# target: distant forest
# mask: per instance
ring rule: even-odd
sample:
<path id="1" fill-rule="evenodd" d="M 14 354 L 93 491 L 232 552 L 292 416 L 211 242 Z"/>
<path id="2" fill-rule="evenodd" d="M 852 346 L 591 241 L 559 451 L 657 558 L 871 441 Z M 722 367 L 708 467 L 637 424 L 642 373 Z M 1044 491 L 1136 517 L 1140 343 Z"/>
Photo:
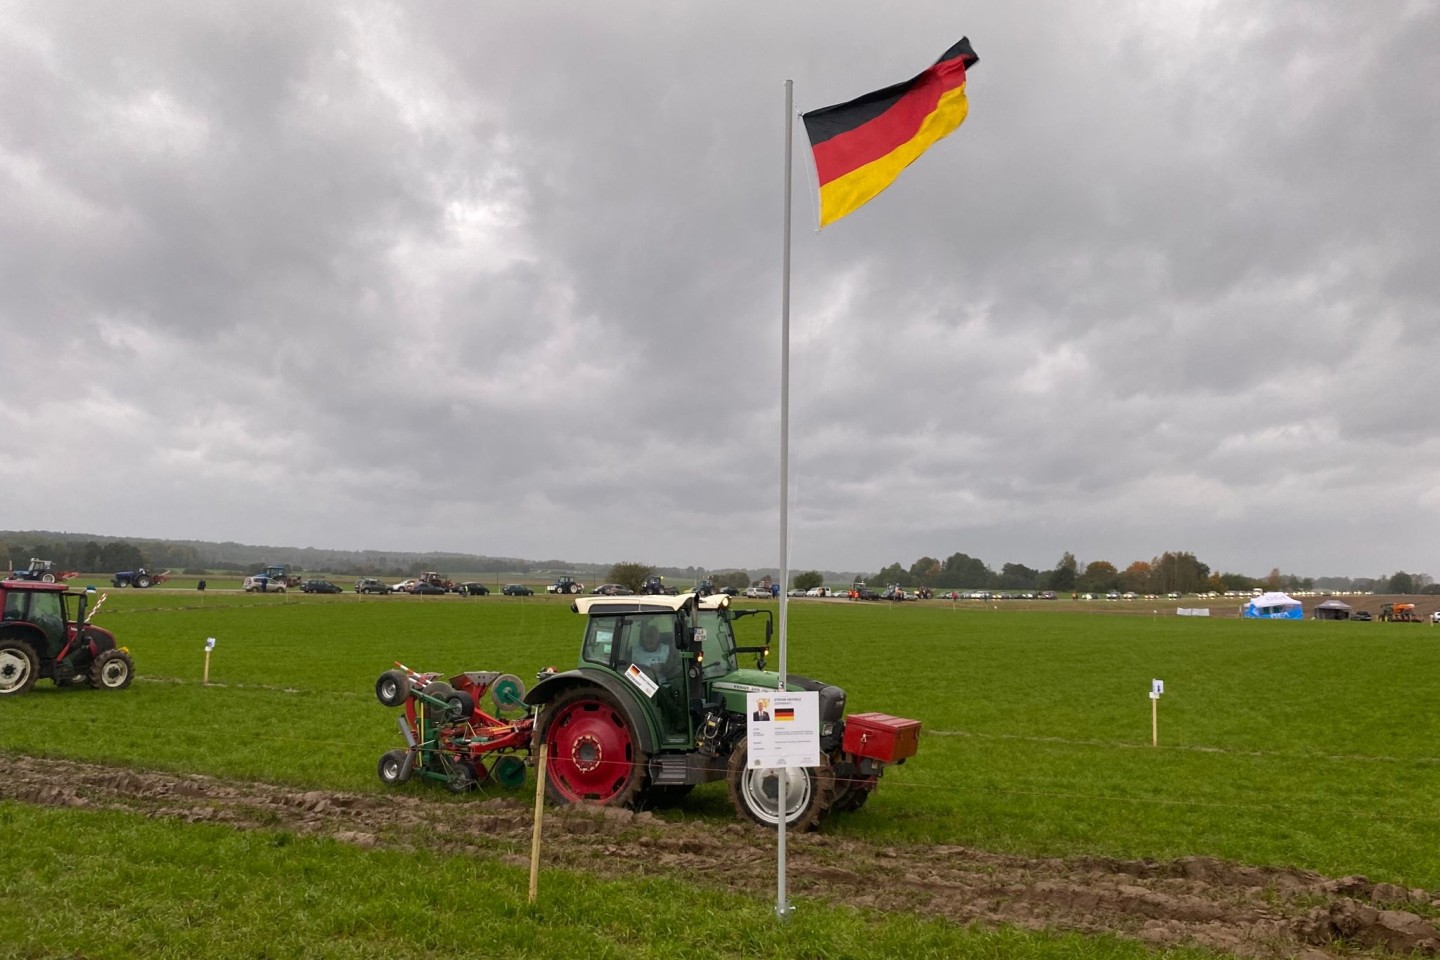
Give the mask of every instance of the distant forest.
<path id="1" fill-rule="evenodd" d="M 293 572 L 397 578 L 434 570 L 456 578 L 484 579 L 508 574 L 523 577 L 545 577 L 563 573 L 598 583 L 608 577 L 614 565 L 443 552 L 363 551 L 249 545 L 233 542 L 185 541 L 37 531 L 0 531 L 0 559 L 8 559 L 7 569 L 26 567 L 31 557 L 54 561 L 61 569 L 105 574 L 139 567 L 194 575 L 255 573 L 268 564 L 289 564 Z M 875 585 L 952 589 L 1051 590 L 1068 593 L 1126 590 L 1138 593 L 1198 592 L 1208 590 L 1373 591 L 1387 593 L 1440 593 L 1440 587 L 1427 574 L 1400 571 L 1376 577 L 1302 577 L 1275 569 L 1262 577 L 1215 571 L 1190 553 L 1176 551 L 1120 568 L 1104 559 L 1081 563 L 1067 551 L 1052 569 L 1039 570 L 1016 563 L 1004 563 L 998 570 L 965 553 L 955 553 L 942 560 L 925 556 L 906 566 L 896 562 L 875 572 L 814 570 L 792 571 L 792 578 L 835 585 L 862 579 Z M 690 567 L 654 567 L 655 572 L 682 586 L 708 576 L 718 583 L 758 582 L 762 577 L 778 577 L 776 567 L 746 569 Z"/>
<path id="2" fill-rule="evenodd" d="M 234 542 L 182 541 L 134 537 L 127 538 L 45 531 L 0 531 L 0 559 L 9 560 L 5 570 L 26 567 L 30 558 L 53 560 L 60 568 L 88 573 L 110 573 L 142 567 L 188 574 L 251 574 L 270 564 L 289 564 L 293 572 L 404 578 L 434 569 L 455 578 L 503 574 L 542 576 L 564 573 L 598 582 L 610 572 L 611 564 L 579 563 L 557 559 L 539 560 L 443 552 L 363 551 L 249 545 Z M 693 567 L 655 567 L 657 574 L 681 582 L 732 570 L 727 568 L 713 570 Z M 756 570 L 756 575 L 776 575 L 776 569 Z M 833 574 L 840 579 L 851 576 L 849 572 Z"/>

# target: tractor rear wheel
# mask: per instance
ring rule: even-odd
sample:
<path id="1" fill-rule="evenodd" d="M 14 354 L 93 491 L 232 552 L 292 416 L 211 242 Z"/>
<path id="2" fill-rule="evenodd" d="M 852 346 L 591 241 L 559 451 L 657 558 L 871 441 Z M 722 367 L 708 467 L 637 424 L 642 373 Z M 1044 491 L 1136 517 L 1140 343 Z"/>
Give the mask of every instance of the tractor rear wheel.
<path id="1" fill-rule="evenodd" d="M 0 640 L 0 696 L 18 695 L 27 692 L 34 685 L 38 670 L 38 658 L 33 648 L 25 641 L 14 638 Z"/>
<path id="2" fill-rule="evenodd" d="M 91 664 L 89 672 L 89 684 L 96 689 L 119 690 L 129 686 L 133 678 L 134 672 L 133 661 L 128 652 L 120 649 L 112 649 L 100 653 Z"/>
<path id="3" fill-rule="evenodd" d="M 377 698 L 382 705 L 389 707 L 399 706 L 409 697 L 410 685 L 407 675 L 401 670 L 390 670 L 382 673 L 376 682 L 375 691 Z"/>
<path id="4" fill-rule="evenodd" d="M 600 688 L 585 686 L 560 693 L 544 712 L 540 737 L 548 752 L 545 789 L 548 797 L 557 804 L 590 802 L 606 805 L 631 806 L 640 795 L 647 779 L 647 756 L 625 711 L 612 695 Z"/>
<path id="5" fill-rule="evenodd" d="M 786 777 L 786 794 L 784 818 L 788 829 L 802 831 L 814 828 L 822 815 L 831 805 L 834 787 L 833 770 L 827 758 L 822 756 L 822 766 L 814 768 L 806 767 L 773 768 L 753 767 L 748 766 L 748 740 L 742 740 L 731 754 L 728 767 L 728 785 L 731 802 L 738 814 L 756 823 L 767 826 L 778 826 L 781 816 L 779 797 L 780 777 Z"/>
<path id="6" fill-rule="evenodd" d="M 151 585 L 151 581 L 150 577 L 146 575 L 142 575 L 133 579 L 134 586 L 141 588 L 147 588 Z"/>
<path id="7" fill-rule="evenodd" d="M 409 753 L 405 750 L 396 749 L 385 752 L 380 759 L 377 766 L 377 775 L 382 782 L 392 785 L 402 783 L 409 779 L 410 771 L 406 770 L 406 759 Z"/>

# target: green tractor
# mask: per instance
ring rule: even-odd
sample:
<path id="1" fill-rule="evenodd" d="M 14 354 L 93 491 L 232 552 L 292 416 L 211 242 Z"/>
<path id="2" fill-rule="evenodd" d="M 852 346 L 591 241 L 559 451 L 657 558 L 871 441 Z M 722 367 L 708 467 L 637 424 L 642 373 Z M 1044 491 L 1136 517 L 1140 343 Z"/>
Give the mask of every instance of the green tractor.
<path id="1" fill-rule="evenodd" d="M 888 763 L 901 762 L 915 752 L 920 723 L 875 713 L 845 717 L 846 692 L 837 686 L 789 674 L 787 691 L 814 691 L 818 696 L 821 764 L 817 767 L 762 768 L 747 762 L 747 693 L 778 690 L 779 674 L 764 670 L 773 631 L 772 610 L 731 610 L 728 595 L 589 597 L 573 600 L 572 609 L 588 618 L 577 668 L 549 674 L 523 698 L 527 705 L 540 708 L 531 749 L 547 748 L 545 793 L 556 804 L 592 803 L 640 808 L 679 799 L 700 783 L 725 779 L 736 813 L 759 824 L 777 826 L 783 816 L 789 829 L 809 829 L 830 811 L 856 811 L 866 802 Z M 737 646 L 734 622 L 756 616 L 764 619 L 764 645 Z M 742 668 L 736 658 L 749 652 L 757 655 L 755 668 Z M 780 777 L 786 778 L 784 811 L 779 802 Z"/>

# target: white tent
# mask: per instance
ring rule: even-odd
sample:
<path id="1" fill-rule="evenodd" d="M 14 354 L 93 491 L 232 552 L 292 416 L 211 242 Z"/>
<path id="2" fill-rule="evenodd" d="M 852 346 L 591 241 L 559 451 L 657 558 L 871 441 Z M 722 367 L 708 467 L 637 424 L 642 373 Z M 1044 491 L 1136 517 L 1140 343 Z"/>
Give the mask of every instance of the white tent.
<path id="1" fill-rule="evenodd" d="M 1268 592 L 1252 598 L 1242 609 L 1242 617 L 1260 619 L 1303 619 L 1303 610 L 1301 602 L 1281 592 Z"/>

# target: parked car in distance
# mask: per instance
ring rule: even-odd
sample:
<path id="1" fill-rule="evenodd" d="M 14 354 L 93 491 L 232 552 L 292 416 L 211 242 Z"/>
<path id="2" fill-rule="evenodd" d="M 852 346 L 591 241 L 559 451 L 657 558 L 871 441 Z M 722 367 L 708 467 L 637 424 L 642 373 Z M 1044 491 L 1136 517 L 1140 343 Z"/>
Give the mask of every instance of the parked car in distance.
<path id="1" fill-rule="evenodd" d="M 356 579 L 354 587 L 355 592 L 362 594 L 385 594 L 390 592 L 390 588 L 385 584 L 375 578 L 367 577 L 362 577 Z"/>
<path id="2" fill-rule="evenodd" d="M 391 586 L 390 591 L 396 593 L 409 593 L 414 585 L 417 581 L 412 578 L 401 581 Z"/>
<path id="3" fill-rule="evenodd" d="M 477 582 L 464 582 L 459 585 L 456 592 L 463 596 L 487 596 L 490 592 L 489 588 L 481 583 Z"/>
<path id="4" fill-rule="evenodd" d="M 1357 611 L 1352 615 L 1350 619 L 1356 621 L 1370 622 L 1373 619 L 1371 614 L 1367 611 Z"/>
<path id="5" fill-rule="evenodd" d="M 245 592 L 273 592 L 282 593 L 286 592 L 286 584 L 282 579 L 274 578 L 261 574 L 246 577 L 242 585 Z"/>
<path id="6" fill-rule="evenodd" d="M 305 593 L 314 593 L 337 594 L 343 592 L 342 588 L 335 584 L 325 579 L 310 579 L 304 581 L 301 585 L 301 591 Z"/>
<path id="7" fill-rule="evenodd" d="M 507 596 L 531 596 L 535 592 L 531 588 L 522 584 L 507 584 L 502 588 L 502 593 Z"/>
<path id="8" fill-rule="evenodd" d="M 590 592 L 595 595 L 612 596 L 619 596 L 630 595 L 632 591 L 620 584 L 606 583 L 597 586 Z"/>
<path id="9" fill-rule="evenodd" d="M 413 583 L 408 592 L 415 595 L 444 595 L 447 591 L 442 587 L 436 584 L 422 580 L 418 580 Z"/>
<path id="10" fill-rule="evenodd" d="M 771 592 L 764 588 L 756 586 L 746 587 L 744 594 L 745 597 L 751 599 L 771 598 Z"/>
<path id="11" fill-rule="evenodd" d="M 718 592 L 726 595 L 732 597 L 738 596 L 740 592 L 738 589 L 732 586 L 727 586 L 719 588 Z"/>
<path id="12" fill-rule="evenodd" d="M 1432 612 L 1430 619 L 1432 623 L 1440 623 L 1440 610 Z"/>

